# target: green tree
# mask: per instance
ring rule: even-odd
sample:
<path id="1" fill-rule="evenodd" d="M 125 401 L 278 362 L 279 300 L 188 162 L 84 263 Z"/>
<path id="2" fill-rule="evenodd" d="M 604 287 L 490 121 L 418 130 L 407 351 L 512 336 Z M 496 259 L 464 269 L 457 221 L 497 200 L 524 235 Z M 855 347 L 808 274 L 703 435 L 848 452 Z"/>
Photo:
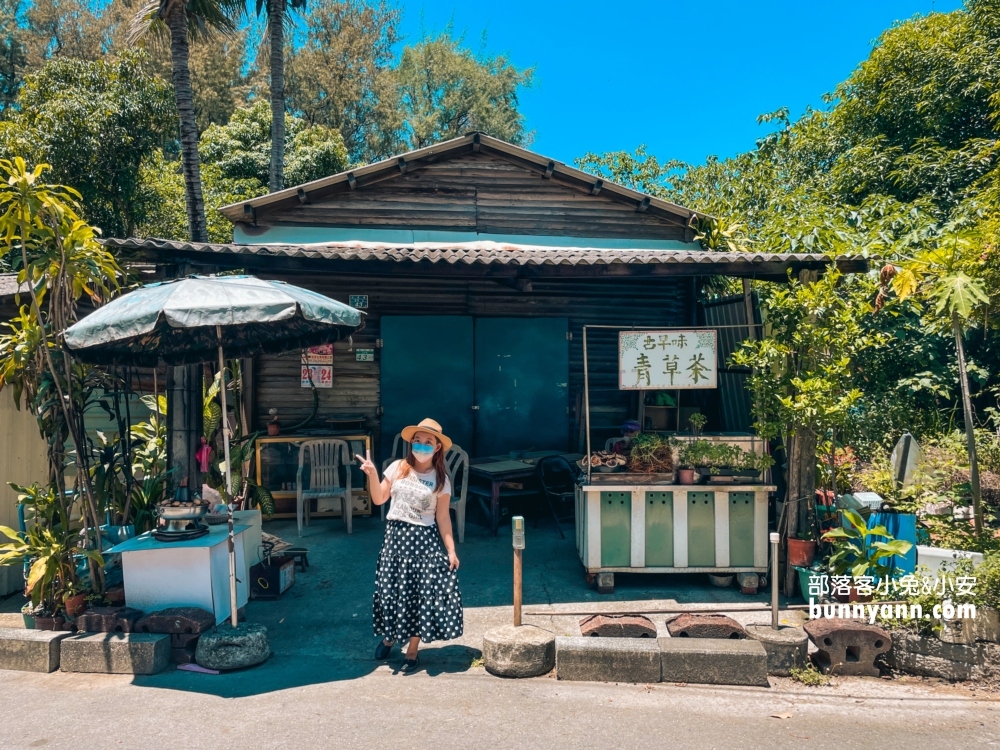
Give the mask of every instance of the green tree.
<path id="1" fill-rule="evenodd" d="M 449 30 L 434 38 L 426 38 L 415 45 L 404 48 L 395 76 L 400 98 L 400 105 L 405 121 L 404 129 L 411 148 L 416 149 L 474 131 L 480 131 L 512 143 L 524 145 L 530 142 L 531 134 L 525 130 L 524 115 L 518 111 L 518 96 L 520 89 L 532 86 L 534 73 L 533 69 L 518 70 L 505 55 L 489 56 L 483 53 L 476 54 L 461 46 L 462 40 L 453 38 Z"/>
<path id="2" fill-rule="evenodd" d="M 212 30 L 226 34 L 235 32 L 238 20 L 245 11 L 244 4 L 238 0 L 192 0 L 186 3 L 176 0 L 161 0 L 145 7 L 134 17 L 130 30 L 130 41 L 137 41 L 149 33 L 168 33 L 170 41 L 172 79 L 180 127 L 180 147 L 184 178 L 186 210 L 190 239 L 196 242 L 204 242 L 208 240 L 198 149 L 198 131 L 195 113 L 189 63 L 190 55 L 190 37 L 196 37 Z"/>
<path id="3" fill-rule="evenodd" d="M 272 111 L 267 102 L 259 101 L 250 107 L 236 110 L 227 126 L 211 126 L 203 136 L 200 148 L 202 163 L 217 165 L 224 177 L 235 179 L 253 179 L 265 186 L 269 186 L 271 160 L 273 153 L 271 138 L 273 133 L 271 119 Z M 282 169 L 291 184 L 300 184 L 342 171 L 347 166 L 347 151 L 339 132 L 322 125 L 309 126 L 300 118 L 285 113 L 283 131 L 286 145 L 282 149 L 286 159 Z"/>
<path id="4" fill-rule="evenodd" d="M 270 65 L 271 144 L 270 152 L 268 185 L 271 192 L 282 190 L 284 165 L 286 96 L 285 93 L 285 26 L 293 23 L 294 12 L 305 10 L 307 0 L 257 0 L 257 15 L 265 14 Z"/>
<path id="5" fill-rule="evenodd" d="M 302 44 L 289 52 L 287 63 L 287 94 L 290 110 L 301 115 L 309 125 L 324 125 L 339 131 L 343 136 L 351 163 L 363 163 L 385 158 L 398 151 L 401 144 L 400 130 L 402 125 L 392 67 L 395 57 L 393 48 L 401 39 L 398 27 L 402 12 L 387 0 L 314 0 L 305 21 L 305 32 Z"/>
<path id="6" fill-rule="evenodd" d="M 158 78 L 150 74 L 145 56 L 139 53 L 127 53 L 119 57 L 90 62 L 71 59 L 53 60 L 37 73 L 28 76 L 18 97 L 18 108 L 9 121 L 0 122 L 0 156 L 10 159 L 17 154 L 52 165 L 52 174 L 60 183 L 81 185 L 83 212 L 109 236 L 131 236 L 149 208 L 149 194 L 140 180 L 140 164 L 164 145 L 172 130 L 174 111 L 170 89 Z"/>

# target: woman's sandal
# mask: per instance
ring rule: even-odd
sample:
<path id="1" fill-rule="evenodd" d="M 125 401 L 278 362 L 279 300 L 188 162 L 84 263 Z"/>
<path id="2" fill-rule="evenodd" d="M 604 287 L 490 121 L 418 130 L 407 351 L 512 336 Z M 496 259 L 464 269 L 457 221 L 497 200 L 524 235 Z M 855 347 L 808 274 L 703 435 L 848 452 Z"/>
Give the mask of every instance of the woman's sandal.
<path id="1" fill-rule="evenodd" d="M 380 661 L 388 658 L 394 645 L 394 641 L 390 642 L 386 642 L 383 638 L 378 644 L 375 651 L 375 659 Z"/>
<path id="2" fill-rule="evenodd" d="M 410 674 L 416 672 L 419 667 L 419 657 L 412 659 L 405 658 L 400 671 L 404 674 Z"/>

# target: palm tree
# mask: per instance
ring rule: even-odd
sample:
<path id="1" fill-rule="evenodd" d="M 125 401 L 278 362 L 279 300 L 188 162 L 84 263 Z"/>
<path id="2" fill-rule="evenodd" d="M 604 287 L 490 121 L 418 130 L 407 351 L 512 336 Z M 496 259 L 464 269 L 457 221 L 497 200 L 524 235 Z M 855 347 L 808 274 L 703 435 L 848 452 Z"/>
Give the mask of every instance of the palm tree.
<path id="1" fill-rule="evenodd" d="M 283 173 L 285 130 L 284 43 L 284 24 L 289 21 L 292 11 L 305 9 L 306 0 L 257 0 L 257 11 L 258 17 L 263 12 L 267 21 L 268 33 L 267 37 L 270 49 L 270 80 L 272 120 L 271 131 L 272 142 L 269 175 L 269 190 L 273 192 L 283 189 Z"/>
<path id="2" fill-rule="evenodd" d="M 198 132 L 195 115 L 189 67 L 189 38 L 217 31 L 227 35 L 235 32 L 238 21 L 245 11 L 244 3 L 237 0 L 152 0 L 139 10 L 130 25 L 129 42 L 133 44 L 149 33 L 169 34 L 172 69 L 172 78 L 179 117 L 182 163 L 185 187 L 186 210 L 191 240 L 197 242 L 207 242 L 208 238 L 198 152 Z"/>

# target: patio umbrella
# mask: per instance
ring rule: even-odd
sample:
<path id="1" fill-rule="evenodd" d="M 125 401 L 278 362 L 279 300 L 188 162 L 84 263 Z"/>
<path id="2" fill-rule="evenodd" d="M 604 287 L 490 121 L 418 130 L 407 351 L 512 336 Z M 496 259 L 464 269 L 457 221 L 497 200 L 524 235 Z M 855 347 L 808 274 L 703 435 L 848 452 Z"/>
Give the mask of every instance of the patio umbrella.
<path id="1" fill-rule="evenodd" d="M 350 334 L 362 326 L 362 312 L 320 294 L 282 282 L 262 280 L 252 276 L 194 277 L 147 285 L 106 304 L 64 331 L 64 342 L 79 360 L 95 364 L 127 364 L 154 367 L 161 362 L 178 365 L 210 361 L 217 354 L 221 373 L 224 369 L 224 349 L 232 359 L 260 353 L 278 353 L 331 342 Z M 231 624 L 237 626 L 235 556 L 229 426 L 224 416 L 223 432 L 226 484 L 228 494 Z M 220 389 L 222 413 L 226 414 L 226 387 Z"/>

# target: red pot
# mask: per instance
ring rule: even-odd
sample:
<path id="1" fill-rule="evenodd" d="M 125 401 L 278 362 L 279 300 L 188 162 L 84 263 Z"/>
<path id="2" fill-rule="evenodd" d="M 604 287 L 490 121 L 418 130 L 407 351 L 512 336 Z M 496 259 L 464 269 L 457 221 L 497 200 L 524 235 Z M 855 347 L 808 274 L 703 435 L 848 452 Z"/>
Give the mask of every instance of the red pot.
<path id="1" fill-rule="evenodd" d="M 692 485 L 696 483 L 695 474 L 695 470 L 692 468 L 680 468 L 676 470 L 679 483 L 683 485 Z"/>
<path id="2" fill-rule="evenodd" d="M 269 436 L 278 436 L 280 433 L 280 424 L 276 422 L 269 422 L 267 425 L 267 431 Z"/>
<path id="3" fill-rule="evenodd" d="M 856 586 L 852 586 L 848 595 L 838 592 L 833 595 L 836 600 L 841 603 L 861 603 L 872 602 L 872 594 L 860 595 Z"/>
<path id="4" fill-rule="evenodd" d="M 64 601 L 64 606 L 67 616 L 75 617 L 83 613 L 87 608 L 86 594 L 79 594 L 66 598 Z"/>
<path id="5" fill-rule="evenodd" d="M 62 631 L 67 630 L 65 618 L 61 616 L 51 617 L 41 617 L 35 616 L 35 629 L 41 630 L 58 631 Z"/>
<path id="6" fill-rule="evenodd" d="M 787 540 L 788 548 L 788 564 L 793 566 L 807 568 L 811 566 L 814 561 L 817 544 L 815 540 L 802 540 L 789 537 Z"/>

